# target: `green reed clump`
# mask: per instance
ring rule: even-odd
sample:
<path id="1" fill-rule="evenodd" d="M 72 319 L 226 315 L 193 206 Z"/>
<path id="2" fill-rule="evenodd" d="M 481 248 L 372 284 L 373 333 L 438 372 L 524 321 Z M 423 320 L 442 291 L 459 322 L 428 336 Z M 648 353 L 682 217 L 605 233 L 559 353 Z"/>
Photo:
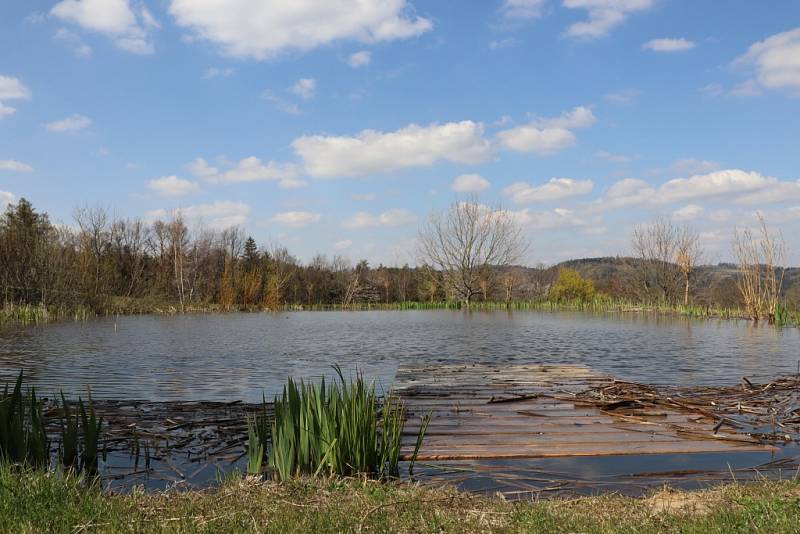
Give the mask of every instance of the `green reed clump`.
<path id="1" fill-rule="evenodd" d="M 82 399 L 79 397 L 79 409 L 82 437 L 82 448 L 80 456 L 82 469 L 92 473 L 97 472 L 102 432 L 102 418 L 98 419 L 96 416 L 90 390 L 88 393 L 88 412 Z"/>
<path id="2" fill-rule="evenodd" d="M 7 384 L 0 399 L 0 461 L 16 464 L 24 464 L 32 466 L 47 466 L 49 459 L 49 445 L 42 413 L 41 403 L 36 396 L 35 389 L 31 388 L 27 395 L 23 395 L 22 389 L 23 379 L 23 374 L 21 371 L 10 394 Z"/>
<path id="3" fill-rule="evenodd" d="M 273 420 L 271 426 L 271 448 L 268 454 L 269 467 L 277 478 L 284 480 L 302 474 L 356 475 L 364 474 L 381 478 L 399 475 L 400 448 L 405 419 L 405 410 L 398 400 L 390 398 L 381 405 L 373 383 L 367 384 L 361 373 L 347 383 L 337 366 L 338 381 L 307 384 L 289 379 L 281 396 L 275 398 Z M 423 430 L 418 438 L 421 444 Z"/>

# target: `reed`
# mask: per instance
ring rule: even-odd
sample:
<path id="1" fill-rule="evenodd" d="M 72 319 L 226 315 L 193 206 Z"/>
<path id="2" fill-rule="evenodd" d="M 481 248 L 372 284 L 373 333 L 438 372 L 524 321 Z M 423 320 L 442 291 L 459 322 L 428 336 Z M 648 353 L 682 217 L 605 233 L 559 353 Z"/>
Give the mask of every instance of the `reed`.
<path id="1" fill-rule="evenodd" d="M 102 418 L 98 419 L 96 416 L 90 390 L 88 392 L 88 411 L 81 397 L 78 403 L 79 409 L 81 430 L 83 438 L 80 456 L 82 469 L 90 473 L 96 473 L 98 466 L 101 439 L 102 433 Z"/>
<path id="2" fill-rule="evenodd" d="M 398 476 L 402 433 L 405 423 L 405 409 L 398 400 L 389 397 L 381 405 L 373 383 L 367 384 L 360 372 L 347 383 L 340 369 L 335 367 L 338 377 L 328 384 L 324 378 L 319 382 L 307 384 L 289 379 L 281 396 L 276 397 L 274 403 L 274 418 L 271 425 L 271 447 L 268 454 L 269 468 L 277 479 L 284 480 L 304 474 L 318 474 L 351 476 L 362 475 L 383 478 Z M 424 429 L 417 438 L 420 444 L 424 436 Z"/>
<path id="3" fill-rule="evenodd" d="M 61 430 L 62 438 L 59 451 L 61 463 L 65 470 L 73 470 L 78 468 L 79 464 L 79 420 L 78 415 L 73 413 L 62 392 L 61 393 L 62 405 L 64 414 L 61 421 Z"/>
<path id="4" fill-rule="evenodd" d="M 43 418 L 41 404 L 36 396 L 35 389 L 31 388 L 27 395 L 23 395 L 22 387 L 23 381 L 23 374 L 21 371 L 10 394 L 7 384 L 0 399 L 0 461 L 16 464 L 28 465 L 38 467 L 47 465 L 49 461 L 49 443 Z"/>

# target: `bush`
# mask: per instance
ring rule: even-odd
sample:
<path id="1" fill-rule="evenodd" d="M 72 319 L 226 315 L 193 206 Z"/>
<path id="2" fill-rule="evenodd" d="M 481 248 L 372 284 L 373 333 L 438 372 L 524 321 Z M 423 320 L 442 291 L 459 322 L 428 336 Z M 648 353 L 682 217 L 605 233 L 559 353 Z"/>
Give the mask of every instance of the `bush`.
<path id="1" fill-rule="evenodd" d="M 549 293 L 549 299 L 559 301 L 591 301 L 597 294 L 593 281 L 582 277 L 576 270 L 565 268 L 560 268 L 558 278 Z"/>

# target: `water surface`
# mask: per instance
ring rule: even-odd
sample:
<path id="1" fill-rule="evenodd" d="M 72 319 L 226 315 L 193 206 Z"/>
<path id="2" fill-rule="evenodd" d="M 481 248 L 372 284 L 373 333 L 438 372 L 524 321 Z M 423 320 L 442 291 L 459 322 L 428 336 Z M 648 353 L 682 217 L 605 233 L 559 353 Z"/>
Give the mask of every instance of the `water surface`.
<path id="1" fill-rule="evenodd" d="M 94 397 L 162 400 L 240 400 L 256 402 L 277 392 L 287 376 L 313 378 L 331 374 L 332 364 L 340 364 L 346 372 L 358 368 L 388 388 L 399 364 L 423 362 L 520 362 L 581 363 L 623 379 L 650 383 L 692 385 L 737 383 L 743 375 L 757 380 L 797 371 L 800 354 L 800 330 L 757 326 L 743 321 L 705 320 L 625 314 L 554 313 L 530 311 L 465 312 L 441 309 L 437 311 L 309 312 L 116 317 L 81 322 L 0 330 L 0 381 L 8 381 L 22 369 L 45 395 L 62 389 L 69 395 L 78 395 L 90 383 Z"/>

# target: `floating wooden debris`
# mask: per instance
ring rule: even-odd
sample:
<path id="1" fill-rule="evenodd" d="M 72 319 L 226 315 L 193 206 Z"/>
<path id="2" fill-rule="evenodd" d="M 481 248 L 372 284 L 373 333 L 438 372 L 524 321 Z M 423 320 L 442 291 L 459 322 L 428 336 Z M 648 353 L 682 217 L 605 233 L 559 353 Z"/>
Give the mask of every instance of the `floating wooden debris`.
<path id="1" fill-rule="evenodd" d="M 677 389 L 666 394 L 651 387 L 619 381 L 580 365 L 489 365 L 472 364 L 468 365 L 405 366 L 399 369 L 392 390 L 406 405 L 410 421 L 406 428 L 405 451 L 410 455 L 418 428 L 411 424 L 429 411 L 434 414 L 418 457 L 419 461 L 465 460 L 617 455 L 668 454 L 713 452 L 770 451 L 774 440 L 767 435 L 743 432 L 744 422 L 732 414 L 730 399 L 714 405 L 712 400 L 718 397 L 727 399 L 731 389 L 736 389 L 738 404 L 767 417 L 763 402 L 755 402 L 758 391 L 774 393 L 777 386 L 755 386 L 747 381 L 747 387 L 702 389 L 699 394 Z"/>

